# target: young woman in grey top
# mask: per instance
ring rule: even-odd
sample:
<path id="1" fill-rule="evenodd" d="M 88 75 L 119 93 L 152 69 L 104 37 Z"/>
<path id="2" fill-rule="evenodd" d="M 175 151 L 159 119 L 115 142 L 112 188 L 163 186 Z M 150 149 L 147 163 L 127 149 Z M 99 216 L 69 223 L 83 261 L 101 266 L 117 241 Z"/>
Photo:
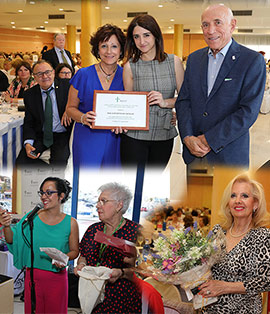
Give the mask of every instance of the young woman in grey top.
<path id="1" fill-rule="evenodd" d="M 172 109 L 175 103 L 175 91 L 179 92 L 181 86 L 183 81 L 184 73 L 183 67 L 179 58 L 174 55 L 169 55 L 164 52 L 162 33 L 155 19 L 149 15 L 139 15 L 132 20 L 128 28 L 126 45 L 127 57 L 127 61 L 124 66 L 123 77 L 124 87 L 126 91 L 144 91 L 149 92 L 148 99 L 150 107 L 149 114 L 149 131 L 129 131 L 122 135 L 121 144 L 121 161 L 124 166 L 131 165 L 135 165 L 139 163 L 147 165 L 163 167 L 167 166 L 172 150 L 174 137 L 178 136 L 175 126 L 171 123 L 172 117 Z"/>

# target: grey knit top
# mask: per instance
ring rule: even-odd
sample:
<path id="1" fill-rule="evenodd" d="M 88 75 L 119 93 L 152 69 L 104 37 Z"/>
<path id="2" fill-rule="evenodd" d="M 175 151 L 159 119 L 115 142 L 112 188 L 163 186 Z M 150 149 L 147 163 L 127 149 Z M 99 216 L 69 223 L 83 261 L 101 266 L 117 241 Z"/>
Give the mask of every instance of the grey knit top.
<path id="1" fill-rule="evenodd" d="M 135 63 L 129 60 L 133 77 L 133 91 L 144 91 L 148 92 L 153 91 L 157 91 L 161 93 L 164 99 L 173 98 L 177 89 L 174 62 L 174 54 L 168 54 L 167 58 L 162 63 L 156 60 L 148 61 L 144 61 L 140 59 Z M 177 134 L 176 128 L 171 124 L 172 114 L 172 109 L 165 108 L 161 108 L 157 105 L 151 105 L 149 112 L 149 131 L 139 130 L 129 130 L 126 135 L 139 140 L 150 140 L 154 141 L 167 140 L 175 137 Z"/>

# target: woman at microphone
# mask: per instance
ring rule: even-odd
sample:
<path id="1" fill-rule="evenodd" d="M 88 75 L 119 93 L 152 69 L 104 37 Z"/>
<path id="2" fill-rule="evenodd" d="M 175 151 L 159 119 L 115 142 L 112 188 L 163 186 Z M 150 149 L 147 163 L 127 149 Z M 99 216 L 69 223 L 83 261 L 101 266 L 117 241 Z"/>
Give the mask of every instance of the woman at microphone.
<path id="1" fill-rule="evenodd" d="M 10 227 L 12 218 L 10 214 L 0 209 L 0 222 L 4 227 L 5 238 L 10 252 L 13 254 L 15 267 L 20 269 L 26 266 L 25 289 L 24 295 L 25 301 L 25 313 L 31 313 L 31 292 L 30 269 L 31 265 L 30 236 L 29 221 L 33 219 L 33 223 L 34 277 L 36 301 L 36 309 L 35 313 L 67 313 L 68 303 L 68 282 L 66 269 L 65 265 L 58 262 L 52 263 L 52 259 L 45 253 L 39 250 L 43 247 L 55 248 L 66 254 L 71 261 L 79 255 L 79 234 L 77 221 L 69 215 L 63 213 L 60 206 L 67 200 L 71 190 L 69 182 L 56 177 L 48 177 L 42 183 L 38 192 L 43 205 L 36 206 L 32 213 L 25 215 L 14 227 Z"/>

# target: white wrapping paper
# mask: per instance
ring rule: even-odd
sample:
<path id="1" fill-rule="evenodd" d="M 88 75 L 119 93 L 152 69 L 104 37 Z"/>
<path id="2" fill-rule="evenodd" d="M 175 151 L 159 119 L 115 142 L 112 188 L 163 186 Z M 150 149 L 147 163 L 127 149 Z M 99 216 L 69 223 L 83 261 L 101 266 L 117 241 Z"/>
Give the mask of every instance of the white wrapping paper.
<path id="1" fill-rule="evenodd" d="M 78 291 L 81 307 L 83 314 L 90 314 L 95 306 L 100 303 L 104 301 L 105 288 L 106 280 L 110 278 L 110 274 L 112 273 L 112 269 L 103 266 L 95 267 L 89 266 L 85 266 L 81 271 L 77 271 L 80 277 L 79 280 L 79 287 Z"/>
<path id="2" fill-rule="evenodd" d="M 63 267 L 67 265 L 69 258 L 66 254 L 59 250 L 55 248 L 41 247 L 40 246 L 40 251 L 45 252 L 48 256 L 52 258 L 52 264 L 56 263 L 55 262 L 59 263 L 63 265 Z"/>
<path id="3" fill-rule="evenodd" d="M 215 302 L 217 302 L 218 299 L 216 297 L 204 298 L 200 295 L 199 294 L 193 295 L 192 291 L 190 290 L 198 286 L 207 280 L 211 278 L 211 273 L 210 266 L 207 264 L 202 264 L 204 265 L 194 267 L 190 270 L 185 272 L 178 276 L 178 278 L 182 288 L 185 290 L 188 300 L 193 300 L 193 303 L 194 309 L 198 309 Z"/>

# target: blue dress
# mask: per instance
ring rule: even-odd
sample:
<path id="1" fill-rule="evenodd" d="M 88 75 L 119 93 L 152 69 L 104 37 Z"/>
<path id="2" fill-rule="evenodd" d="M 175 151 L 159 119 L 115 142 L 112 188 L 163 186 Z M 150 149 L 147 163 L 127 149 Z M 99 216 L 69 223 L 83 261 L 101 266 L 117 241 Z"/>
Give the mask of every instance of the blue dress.
<path id="1" fill-rule="evenodd" d="M 76 123 L 74 128 L 73 147 L 73 166 L 90 167 L 94 167 L 98 168 L 105 167 L 120 167 L 120 136 L 108 130 L 91 129 L 87 126 L 85 126 L 80 123 Z M 78 92 L 78 97 L 80 101 L 78 109 L 82 112 L 85 113 L 93 109 L 93 98 L 94 90 L 103 90 L 94 65 L 80 69 L 71 80 L 70 83 Z M 123 91 L 124 89 L 122 76 L 123 70 L 120 66 L 117 66 L 117 70 L 110 86 L 110 90 L 116 90 Z"/>

